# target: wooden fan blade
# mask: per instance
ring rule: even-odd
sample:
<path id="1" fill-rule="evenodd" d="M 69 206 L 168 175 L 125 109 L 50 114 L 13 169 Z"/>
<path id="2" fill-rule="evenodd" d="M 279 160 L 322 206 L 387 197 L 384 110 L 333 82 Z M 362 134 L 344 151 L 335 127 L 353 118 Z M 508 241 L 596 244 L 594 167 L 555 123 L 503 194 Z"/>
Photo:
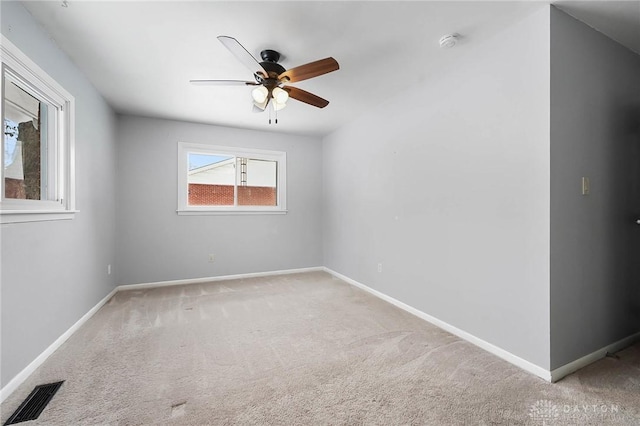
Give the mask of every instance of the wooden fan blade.
<path id="1" fill-rule="evenodd" d="M 197 85 L 244 85 L 242 86 L 249 85 L 258 85 L 258 83 L 254 82 L 239 80 L 190 80 L 190 83 Z"/>
<path id="2" fill-rule="evenodd" d="M 311 93 L 299 88 L 286 86 L 282 89 L 287 91 L 290 97 L 297 100 L 319 108 L 325 108 L 329 103 L 329 101 Z"/>
<path id="3" fill-rule="evenodd" d="M 278 76 L 278 79 L 290 82 L 296 82 L 319 76 L 339 69 L 339 65 L 335 59 L 331 57 L 327 58 L 289 69 Z"/>
<path id="4" fill-rule="evenodd" d="M 236 58 L 254 73 L 259 72 L 263 74 L 264 76 L 268 76 L 268 74 L 260 64 L 235 38 L 227 36 L 218 36 L 217 38 Z"/>

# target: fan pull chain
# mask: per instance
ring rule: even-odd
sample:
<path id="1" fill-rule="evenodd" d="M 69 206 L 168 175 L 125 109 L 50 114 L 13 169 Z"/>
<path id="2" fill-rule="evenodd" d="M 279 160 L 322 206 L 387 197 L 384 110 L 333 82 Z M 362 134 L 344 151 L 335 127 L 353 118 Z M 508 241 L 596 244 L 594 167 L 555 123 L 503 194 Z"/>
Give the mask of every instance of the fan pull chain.
<path id="1" fill-rule="evenodd" d="M 278 124 L 278 110 L 276 109 L 275 100 L 273 104 L 273 108 L 275 116 L 275 121 L 274 119 L 275 124 Z M 269 112 L 269 120 L 268 122 L 271 126 L 272 122 L 271 108 L 268 108 Z"/>

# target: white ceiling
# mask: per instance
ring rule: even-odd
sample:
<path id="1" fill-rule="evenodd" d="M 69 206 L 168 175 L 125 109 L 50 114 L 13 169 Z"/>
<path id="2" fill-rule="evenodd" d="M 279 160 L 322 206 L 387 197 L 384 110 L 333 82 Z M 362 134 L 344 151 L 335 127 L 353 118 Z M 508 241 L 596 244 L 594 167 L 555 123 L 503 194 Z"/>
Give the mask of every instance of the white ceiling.
<path id="1" fill-rule="evenodd" d="M 456 63 L 456 58 L 509 25 L 542 7 L 546 2 L 507 1 L 499 2 L 345 2 L 212 2 L 150 1 L 130 2 L 68 0 L 66 8 L 61 1 L 25 2 L 25 6 L 92 82 L 116 111 L 123 113 L 246 128 L 323 136 L 353 119 L 369 107 L 438 74 Z M 219 35 L 235 36 L 257 59 L 262 49 L 275 49 L 283 55 L 281 63 L 286 69 L 333 55 L 339 63 L 341 70 L 294 85 L 330 100 L 329 107 L 318 109 L 291 99 L 279 114 L 279 125 L 268 125 L 268 113 L 253 114 L 249 87 L 193 86 L 189 79 L 252 79 L 251 73 L 215 38 Z M 562 8 L 636 51 L 640 51 L 640 2 L 582 2 L 559 2 Z M 461 41 L 455 49 L 441 50 L 437 43 L 441 36 L 453 32 L 461 34 Z"/>

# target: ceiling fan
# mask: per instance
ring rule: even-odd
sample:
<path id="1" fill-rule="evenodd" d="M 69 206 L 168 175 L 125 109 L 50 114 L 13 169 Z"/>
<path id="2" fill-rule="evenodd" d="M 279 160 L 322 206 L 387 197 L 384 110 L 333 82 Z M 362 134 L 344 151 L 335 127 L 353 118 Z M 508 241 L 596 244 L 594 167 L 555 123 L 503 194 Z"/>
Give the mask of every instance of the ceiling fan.
<path id="1" fill-rule="evenodd" d="M 340 66 L 335 59 L 330 57 L 309 63 L 286 70 L 282 65 L 278 64 L 280 53 L 274 50 L 265 50 L 261 51 L 262 62 L 258 62 L 235 38 L 227 36 L 217 36 L 218 40 L 241 62 L 253 72 L 255 81 L 233 80 L 190 80 L 191 84 L 202 85 L 233 85 L 256 86 L 252 92 L 254 103 L 254 111 L 259 112 L 266 110 L 267 106 L 272 103 L 274 110 L 278 111 L 286 106 L 286 101 L 291 98 L 322 109 L 328 105 L 329 101 L 311 93 L 296 87 L 285 85 L 315 77 L 338 70 Z"/>

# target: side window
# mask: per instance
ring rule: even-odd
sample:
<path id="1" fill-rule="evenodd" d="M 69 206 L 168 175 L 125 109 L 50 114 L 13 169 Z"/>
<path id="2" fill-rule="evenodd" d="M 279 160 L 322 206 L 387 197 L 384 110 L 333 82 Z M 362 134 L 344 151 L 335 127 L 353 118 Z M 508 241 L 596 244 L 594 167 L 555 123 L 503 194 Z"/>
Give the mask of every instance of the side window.
<path id="1" fill-rule="evenodd" d="M 2 92 L 1 113 L 3 120 L 4 136 L 2 140 L 2 164 L 0 214 L 3 223 L 65 219 L 72 219 L 74 211 L 73 126 L 74 100 L 72 96 L 13 45 L 3 37 L 1 50 L 2 54 L 1 86 Z"/>
<path id="2" fill-rule="evenodd" d="M 249 213 L 286 213 L 286 154 L 283 152 L 236 148 L 185 143 L 181 142 L 179 146 L 179 160 L 178 169 L 179 173 L 178 214 Z"/>

